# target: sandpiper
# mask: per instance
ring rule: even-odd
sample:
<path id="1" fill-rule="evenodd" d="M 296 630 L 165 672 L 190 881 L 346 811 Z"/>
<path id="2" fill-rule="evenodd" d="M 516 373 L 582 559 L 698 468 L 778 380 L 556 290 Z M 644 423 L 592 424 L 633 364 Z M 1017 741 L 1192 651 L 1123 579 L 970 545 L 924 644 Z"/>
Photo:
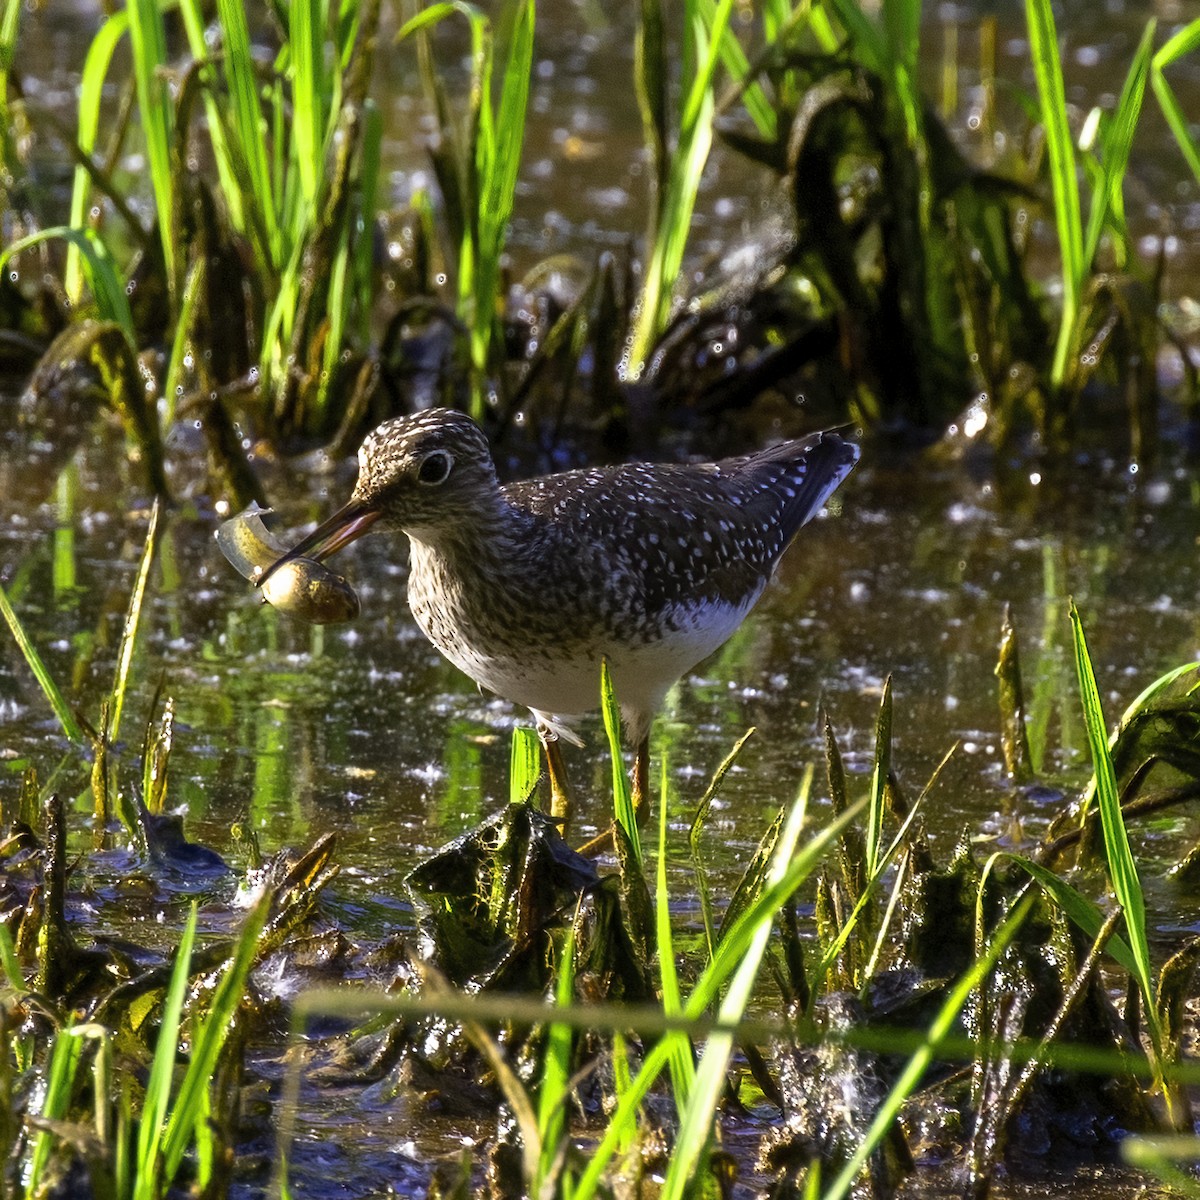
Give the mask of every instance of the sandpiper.
<path id="1" fill-rule="evenodd" d="M 407 535 L 411 547 L 408 599 L 414 619 L 438 650 L 483 688 L 531 710 L 546 754 L 554 816 L 565 822 L 569 809 L 559 738 L 579 743 L 573 724 L 598 705 L 601 661 L 607 659 L 629 740 L 636 749 L 632 792 L 640 818 L 648 807 L 648 738 L 653 719 L 672 684 L 728 640 L 752 608 L 797 531 L 816 514 L 858 461 L 859 448 L 829 431 L 777 444 L 753 454 L 700 464 L 635 464 L 567 471 L 501 486 L 487 440 L 476 422 L 456 410 L 432 409 L 389 420 L 370 433 L 359 450 L 359 476 L 351 500 L 269 569 L 263 578 L 297 555 L 323 560 L 379 523 Z"/>

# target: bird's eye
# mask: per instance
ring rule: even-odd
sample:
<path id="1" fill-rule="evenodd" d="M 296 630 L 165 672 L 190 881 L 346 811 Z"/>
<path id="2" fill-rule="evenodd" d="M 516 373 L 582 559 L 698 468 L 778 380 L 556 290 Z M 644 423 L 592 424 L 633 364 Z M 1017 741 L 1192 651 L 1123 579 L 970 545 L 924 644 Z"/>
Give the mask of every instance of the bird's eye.
<path id="1" fill-rule="evenodd" d="M 453 464 L 453 457 L 444 451 L 433 451 L 422 462 L 418 470 L 417 477 L 420 483 L 431 485 L 435 485 L 443 483 L 449 475 Z"/>

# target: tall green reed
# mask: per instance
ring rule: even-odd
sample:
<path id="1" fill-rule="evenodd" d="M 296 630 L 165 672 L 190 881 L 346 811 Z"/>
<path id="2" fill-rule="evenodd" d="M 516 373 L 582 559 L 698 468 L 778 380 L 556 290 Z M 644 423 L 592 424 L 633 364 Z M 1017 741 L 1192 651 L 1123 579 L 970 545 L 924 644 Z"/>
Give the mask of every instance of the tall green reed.
<path id="1" fill-rule="evenodd" d="M 452 242 L 457 314 L 467 331 L 472 380 L 471 411 L 478 420 L 487 406 L 502 344 L 498 318 L 500 269 L 520 166 L 534 47 L 535 7 L 533 0 L 506 0 L 495 23 L 507 33 L 507 51 L 498 90 L 494 90 L 495 38 L 492 21 L 481 9 L 462 0 L 432 4 L 408 20 L 396 34 L 396 42 L 418 37 L 424 87 L 438 116 L 441 138 L 433 152 Z M 471 75 L 466 106 L 454 101 L 436 68 L 429 38 L 433 27 L 453 15 L 466 19 L 470 38 Z"/>
<path id="2" fill-rule="evenodd" d="M 177 299 L 177 252 L 176 189 L 171 150 L 174 133 L 174 114 L 166 72 L 168 62 L 162 9 L 157 0 L 129 0 L 127 8 L 136 91 L 157 216 L 159 236 L 169 295 L 174 306 Z"/>
<path id="3" fill-rule="evenodd" d="M 662 0 L 643 0 L 640 7 L 635 77 L 646 143 L 650 150 L 653 190 L 650 198 L 641 283 L 624 371 L 627 378 L 637 379 L 644 370 L 655 343 L 666 327 L 673 299 L 673 288 L 681 267 L 701 179 L 713 140 L 716 71 L 726 45 L 733 0 L 704 3 L 700 0 L 684 0 L 681 90 L 676 121 L 671 120 L 666 88 L 673 75 Z"/>
<path id="4" fill-rule="evenodd" d="M 4 618 L 12 635 L 67 738 L 76 744 L 85 745 L 88 739 L 66 698 L 46 666 L 32 638 L 24 628 L 4 589 L 0 586 L 0 613 Z"/>
<path id="5" fill-rule="evenodd" d="M 14 54 L 22 4 L 20 0 L 6 0 L 0 12 L 0 169 L 6 177 L 13 161 L 11 138 L 10 111 L 8 101 L 8 86 L 9 74 Z M 6 196 L 7 189 L 0 187 L 0 197 Z M 0 178 L 0 184 L 7 182 L 5 178 Z"/>
<path id="6" fill-rule="evenodd" d="M 1191 21 L 1170 38 L 1154 55 L 1151 64 L 1150 83 L 1164 116 L 1195 179 L 1200 182 L 1200 140 L 1193 136 L 1185 113 L 1166 76 L 1166 71 L 1174 64 L 1200 50 L 1200 16 Z"/>
<path id="7" fill-rule="evenodd" d="M 608 663 L 604 660 L 601 671 L 601 706 L 612 766 L 613 819 L 623 832 L 632 853 L 634 863 L 639 869 L 643 862 L 638 816 L 634 806 L 630 783 L 622 762 L 621 745 L 621 720 Z"/>
<path id="8" fill-rule="evenodd" d="M 1054 389 L 1070 383 L 1074 374 L 1072 362 L 1080 350 L 1086 284 L 1093 271 L 1101 237 L 1107 228 L 1115 231 L 1119 242 L 1124 238 L 1122 186 L 1151 68 L 1155 21 L 1147 22 L 1111 118 L 1103 123 L 1096 145 L 1095 168 L 1088 175 L 1092 182 L 1087 223 L 1083 219 L 1079 180 L 1080 162 L 1071 132 L 1056 25 L 1049 0 L 1026 0 L 1026 14 L 1042 124 L 1044 130 L 1061 269 L 1062 298 L 1058 332 L 1049 378 Z"/>
<path id="9" fill-rule="evenodd" d="M 289 7 L 282 47 L 266 72 L 255 59 L 245 7 L 223 0 L 217 9 L 218 48 L 214 55 L 206 37 L 208 18 L 196 0 L 182 0 L 179 9 L 194 61 L 175 97 L 168 84 L 170 69 L 160 6 L 153 0 L 134 0 L 107 19 L 95 36 L 82 73 L 78 123 L 79 154 L 71 203 L 72 240 L 64 280 L 73 303 L 81 298 L 87 247 L 81 240 L 98 183 L 130 225 L 134 242 L 161 257 L 176 348 L 190 331 L 191 315 L 183 308 L 198 279 L 187 258 L 193 214 L 187 203 L 192 97 L 198 88 L 203 100 L 223 211 L 234 234 L 249 248 L 254 294 L 266 298 L 266 311 L 251 318 L 260 335 L 258 382 L 280 427 L 318 430 L 329 425 L 328 403 L 349 334 L 365 335 L 370 303 L 370 256 L 380 138 L 379 118 L 365 96 L 379 0 L 344 11 L 325 0 L 307 0 Z M 92 157 L 102 118 L 102 99 L 116 49 L 128 33 L 158 235 L 152 244 L 131 210 L 124 190 L 131 185 L 100 169 Z"/>
<path id="10" fill-rule="evenodd" d="M 1154 982 L 1144 893 L 1125 825 L 1102 706 L 1084 628 L 1073 601 L 1070 606 L 1070 616 L 1081 699 L 1092 760 L 1096 803 L 1099 810 L 1105 850 L 1105 860 L 1112 889 L 1123 914 L 1123 921 L 1134 961 L 1133 977 L 1141 994 L 1157 1081 L 1162 1084 L 1164 1059 L 1167 1050 Z M 1181 1115 L 1172 1111 L 1170 1115 L 1172 1125 L 1177 1125 Z M 1165 1094 L 1169 1108 L 1172 1101 L 1172 1092 L 1166 1088 Z"/>

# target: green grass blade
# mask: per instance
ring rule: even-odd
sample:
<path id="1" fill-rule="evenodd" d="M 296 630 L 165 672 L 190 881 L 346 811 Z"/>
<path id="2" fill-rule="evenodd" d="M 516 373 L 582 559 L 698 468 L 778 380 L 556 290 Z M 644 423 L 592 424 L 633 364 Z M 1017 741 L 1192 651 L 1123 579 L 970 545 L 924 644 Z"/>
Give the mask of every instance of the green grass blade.
<path id="1" fill-rule="evenodd" d="M 16 952 L 11 932 L 5 924 L 0 924 L 0 967 L 9 986 L 18 992 L 23 992 L 26 986 L 23 973 Z"/>
<path id="2" fill-rule="evenodd" d="M 171 168 L 171 146 L 173 135 L 173 108 L 165 74 L 167 63 L 166 39 L 161 9 L 157 0 L 128 0 L 127 6 L 135 82 L 157 215 L 169 291 L 173 298 L 176 284 L 176 248 L 174 180 Z"/>
<path id="3" fill-rule="evenodd" d="M 136 345 L 136 337 L 125 284 L 102 238 L 90 229 L 75 229 L 65 226 L 57 226 L 44 229 L 13 242 L 0 253 L 0 272 L 6 267 L 12 257 L 31 247 L 44 241 L 61 239 L 80 250 L 89 286 L 101 318 L 115 322 L 121 327 L 133 349 Z"/>
<path id="4" fill-rule="evenodd" d="M 51 676 L 33 642 L 26 632 L 10 602 L 4 589 L 0 585 L 0 611 L 39 685 L 50 704 L 65 734 L 70 741 L 82 745 L 86 744 L 88 739 L 59 688 Z"/>
<path id="5" fill-rule="evenodd" d="M 869 17 L 864 7 L 856 0 L 830 0 L 828 7 L 854 43 L 857 54 L 861 56 L 868 69 L 885 76 L 892 75 L 888 46 L 883 33 Z"/>
<path id="6" fill-rule="evenodd" d="M 518 0 L 492 136 L 488 136 L 481 128 L 482 164 L 477 188 L 480 200 L 478 261 L 475 268 L 472 355 L 477 370 L 487 368 L 495 317 L 501 258 L 514 200 L 516 183 L 520 166 L 533 57 L 535 6 L 533 0 Z M 490 105 L 485 97 L 481 114 L 490 118 Z"/>
<path id="7" fill-rule="evenodd" d="M 56 486 L 56 527 L 53 540 L 52 575 L 54 594 L 57 600 L 74 591 L 78 585 L 75 538 L 76 501 L 79 484 L 78 464 L 73 460 L 60 473 Z"/>
<path id="8" fill-rule="evenodd" d="M 826 949 L 812 974 L 810 1006 L 818 1001 L 827 975 L 843 948 L 854 932 L 857 922 L 881 884 L 883 878 L 900 849 L 905 843 L 909 833 L 933 788 L 954 752 L 953 747 L 943 758 L 907 815 L 887 849 L 881 854 L 874 874 L 867 879 L 853 909 L 843 923 L 837 935 Z M 888 923 L 886 919 L 879 928 L 876 950 L 871 959 L 882 953 L 883 943 L 888 931 Z M 864 982 L 871 977 L 869 970 L 864 973 Z"/>
<path id="9" fill-rule="evenodd" d="M 671 895 L 667 877 L 667 816 L 668 806 L 666 757 L 662 760 L 662 772 L 659 809 L 658 854 L 656 866 L 655 909 L 655 955 L 659 969 L 662 1009 L 667 1016 L 676 1016 L 682 1012 L 682 1002 L 676 966 L 676 951 L 671 924 Z M 676 1112 L 683 1113 L 695 1081 L 695 1071 L 690 1042 L 681 1036 L 672 1039 L 672 1051 L 669 1062 Z"/>
<path id="10" fill-rule="evenodd" d="M 510 750 L 509 801 L 514 804 L 522 802 L 528 798 L 536 786 L 540 775 L 540 742 L 534 730 L 519 725 L 513 731 Z"/>
<path id="11" fill-rule="evenodd" d="M 1190 673 L 1200 670 L 1200 661 L 1184 664 L 1167 672 L 1152 682 L 1131 702 L 1122 715 L 1118 728 L 1109 736 L 1108 745 L 1110 752 L 1114 749 L 1121 732 L 1154 700 L 1173 685 L 1177 680 Z M 1095 799 L 1096 781 L 1094 776 L 1085 790 L 1080 806 L 1080 822 L 1084 820 L 1090 812 Z"/>
<path id="12" fill-rule="evenodd" d="M 289 45 L 292 75 L 292 128 L 302 196 L 306 205 L 316 204 L 320 192 L 325 154 L 326 115 L 325 110 L 326 85 L 321 34 L 325 20 L 324 6 L 317 0 L 292 0 L 289 9 Z"/>
<path id="13" fill-rule="evenodd" d="M 1164 75 L 1165 69 L 1182 58 L 1192 55 L 1200 46 L 1200 17 L 1197 17 L 1171 37 L 1154 55 L 1151 71 L 1151 85 L 1164 116 L 1194 177 L 1200 182 L 1200 144 L 1193 136 L 1188 118 Z"/>
<path id="14" fill-rule="evenodd" d="M 732 1033 L 720 1032 L 711 1035 L 706 1042 L 672 1153 L 661 1195 L 666 1200 L 683 1200 L 690 1182 L 706 1154 L 717 1110 L 727 1085 L 727 1069 L 735 1045 Z M 774 913 L 764 913 L 754 929 L 718 1010 L 718 1020 L 731 1026 L 741 1020 L 752 997 L 762 960 L 772 932 Z M 797 800 L 792 806 L 777 842 L 767 874 L 769 884 L 779 884 L 785 877 L 803 826 L 813 779 L 813 770 L 810 764 L 806 769 Z"/>
<path id="15" fill-rule="evenodd" d="M 1093 196 L 1083 248 L 1083 263 L 1087 269 L 1094 261 L 1104 227 L 1110 218 L 1124 230 L 1124 209 L 1122 185 L 1127 168 L 1134 134 L 1140 117 L 1146 83 L 1149 76 L 1156 23 L 1152 18 L 1147 23 L 1104 138 L 1101 157 L 1102 179 Z"/>
<path id="16" fill-rule="evenodd" d="M 1200 1199 L 1200 1187 L 1194 1173 L 1196 1164 L 1200 1159 L 1200 1139 L 1193 1134 L 1182 1134 L 1152 1136 L 1136 1135 L 1124 1139 L 1121 1144 L 1121 1154 L 1124 1161 L 1136 1169 L 1153 1174 L 1169 1188 L 1168 1195 L 1185 1197 L 1194 1200 Z"/>
<path id="17" fill-rule="evenodd" d="M 322 356 L 322 369 L 317 391 L 316 413 L 323 414 L 328 408 L 332 388 L 339 379 L 338 367 L 342 361 L 345 336 L 352 293 L 349 284 L 353 219 L 340 223 L 337 233 L 337 242 L 330 267 L 326 301 L 327 327 Z"/>
<path id="18" fill-rule="evenodd" d="M 14 166 L 10 139 L 10 121 L 8 107 L 8 78 L 14 56 L 20 15 L 23 5 L 22 0 L 6 0 L 0 11 L 0 165 Z"/>
<path id="19" fill-rule="evenodd" d="M 157 546 L 157 535 L 161 501 L 156 497 L 152 509 L 145 543 L 133 589 L 131 593 L 121 640 L 113 686 L 109 698 L 109 723 L 105 733 L 107 742 L 111 744 L 117 740 L 147 587 L 150 569 Z"/>
<path id="20" fill-rule="evenodd" d="M 148 1080 L 139 1129 L 136 1160 L 134 1200 L 153 1200 L 159 1194 L 162 1178 L 162 1143 L 165 1119 L 169 1108 L 182 1015 L 188 982 L 197 921 L 197 906 L 193 903 L 176 953 L 175 964 L 164 1002 L 155 1052 Z"/>
<path id="21" fill-rule="evenodd" d="M 435 24 L 455 13 L 460 13 L 473 22 L 477 16 L 469 6 L 459 2 L 449 2 L 450 1 L 432 4 L 420 11 L 402 25 L 395 35 L 394 42 L 399 43 L 413 34 L 430 28 Z"/>
<path id="22" fill-rule="evenodd" d="M 222 32 L 224 73 L 232 107 L 230 126 L 243 162 L 250 207 L 265 239 L 264 251 L 272 268 L 278 271 L 285 259 L 279 222 L 280 214 L 272 179 L 265 124 L 259 98 L 259 88 L 244 6 L 236 0 L 218 0 L 217 10 Z"/>
<path id="23" fill-rule="evenodd" d="M 1068 358 L 1075 334 L 1075 327 L 1086 270 L 1080 199 L 1074 150 L 1069 124 L 1061 62 L 1051 0 L 1025 0 L 1031 55 L 1037 82 L 1041 117 L 1045 135 L 1061 261 L 1063 308 L 1051 376 L 1056 387 L 1064 381 Z"/>
<path id="24" fill-rule="evenodd" d="M 877 722 L 875 755 L 868 806 L 868 822 L 865 853 L 868 872 L 873 876 L 877 871 L 881 844 L 887 784 L 891 768 L 891 750 L 893 711 L 891 676 L 885 680 Z"/>
<path id="25" fill-rule="evenodd" d="M 715 106 L 713 78 L 719 58 L 719 46 L 729 25 L 733 0 L 721 0 L 707 23 L 697 2 L 687 4 L 687 46 L 696 71 L 686 85 L 675 148 L 671 155 L 665 190 L 657 199 L 659 212 L 653 226 L 655 238 L 647 249 L 640 294 L 632 332 L 626 374 L 629 379 L 639 378 L 657 339 L 669 319 L 673 297 L 673 285 L 680 272 L 700 182 L 712 143 Z"/>
<path id="26" fill-rule="evenodd" d="M 621 826 L 628 837 L 633 850 L 635 862 L 640 865 L 643 861 L 640 834 L 632 799 L 629 779 L 625 771 L 621 747 L 621 721 L 610 672 L 606 660 L 601 663 L 601 707 L 612 763 L 612 773 L 614 818 Z"/>
<path id="27" fill-rule="evenodd" d="M 764 919 L 772 917 L 811 874 L 832 844 L 849 824 L 858 817 L 863 807 L 862 800 L 828 823 L 794 855 L 785 876 L 765 887 L 723 933 L 715 955 L 701 973 L 688 999 L 686 1012 L 698 1016 L 717 999 L 720 989 L 749 949 L 756 930 Z"/>
<path id="28" fill-rule="evenodd" d="M 1153 64 L 1157 69 L 1162 70 L 1200 50 L 1200 17 L 1195 17 L 1186 25 L 1173 34 L 1154 55 Z"/>
<path id="29" fill-rule="evenodd" d="M 378 108 L 369 101 L 363 107 L 363 133 L 359 161 L 359 194 L 361 207 L 340 225 L 327 296 L 328 332 L 324 343 L 322 375 L 318 386 L 317 411 L 322 414 L 327 410 L 334 385 L 338 382 L 344 358 L 346 333 L 356 312 L 358 317 L 358 334 L 363 344 L 370 342 L 370 324 L 373 299 L 374 239 L 371 233 L 375 225 L 382 132 L 382 121 Z"/>
<path id="30" fill-rule="evenodd" d="M 753 727 L 744 733 L 727 756 L 718 767 L 698 805 L 689 830 L 689 845 L 704 924 L 707 945 L 710 958 L 716 949 L 716 924 L 713 916 L 710 890 L 707 881 L 705 857 L 700 844 L 700 838 L 709 809 L 727 773 L 746 743 L 755 731 Z"/>
<path id="31" fill-rule="evenodd" d="M 272 394 L 276 381 L 281 380 L 287 368 L 286 357 L 292 330 L 292 322 L 299 302 L 304 247 L 301 239 L 297 238 L 291 248 L 290 255 L 280 276 L 277 294 L 269 308 L 264 330 L 260 363 L 264 389 L 267 394 Z"/>
<path id="32" fill-rule="evenodd" d="M 662 0 L 639 0 L 635 46 L 634 79 L 642 126 L 650 180 L 646 235 L 647 247 L 656 242 L 662 198 L 665 194 L 669 164 L 668 149 L 670 138 L 668 83 L 672 73 L 668 66 Z"/>
<path id="33" fill-rule="evenodd" d="M 686 91 L 680 119 L 681 133 L 686 136 L 696 129 L 702 119 L 702 111 L 706 103 L 710 102 L 713 94 L 715 73 L 720 57 L 720 45 L 727 32 L 733 9 L 732 0 L 719 0 L 711 16 L 711 21 L 706 22 L 698 5 L 687 4 L 694 34 L 692 41 L 696 60 L 696 72 Z"/>
<path id="34" fill-rule="evenodd" d="M 379 182 L 381 171 L 383 128 L 383 118 L 379 106 L 368 100 L 363 109 L 364 133 L 360 155 L 359 180 L 360 210 L 354 248 L 353 277 L 356 302 L 360 326 L 358 331 L 363 344 L 370 343 L 372 307 L 374 298 L 375 242 L 373 235 L 379 210 Z"/>
<path id="35" fill-rule="evenodd" d="M 1036 862 L 1020 855 L 1006 853 L 1004 857 L 1020 866 L 1037 882 L 1063 913 L 1090 937 L 1095 938 L 1104 924 L 1105 918 L 1099 907 L 1053 872 Z M 1107 941 L 1106 950 L 1118 964 L 1132 975 L 1136 975 L 1138 969 L 1133 954 L 1125 940 L 1115 934 Z"/>
<path id="36" fill-rule="evenodd" d="M 553 1178 L 565 1146 L 567 1109 L 570 1101 L 571 1057 L 574 1040 L 574 1031 L 569 1023 L 551 1021 L 548 1027 L 538 1096 L 537 1123 L 539 1138 L 539 1154 L 537 1174 L 530 1191 L 533 1196 L 543 1196 L 545 1183 Z M 555 1002 L 558 1007 L 566 1008 L 571 1005 L 574 995 L 574 971 L 575 931 L 574 924 L 568 931 L 564 942 L 555 991 Z"/>
<path id="37" fill-rule="evenodd" d="M 1156 1006 L 1143 891 L 1124 822 L 1102 706 L 1083 627 L 1077 608 L 1072 600 L 1069 608 L 1082 706 L 1091 754 L 1108 870 L 1113 891 L 1123 910 L 1127 935 L 1134 962 L 1133 975 L 1141 991 L 1147 1025 L 1153 1046 L 1157 1072 L 1161 1070 L 1162 1030 Z"/>
<path id="38" fill-rule="evenodd" d="M 40 1116 L 51 1121 L 65 1120 L 69 1114 L 71 1095 L 83 1047 L 82 1039 L 74 1036 L 68 1025 L 56 1033 L 46 1076 L 45 1090 L 40 1107 Z M 41 1177 L 46 1169 L 52 1147 L 58 1138 L 50 1130 L 42 1129 L 36 1133 L 25 1180 L 27 1196 L 41 1195 L 47 1182 Z"/>
<path id="39" fill-rule="evenodd" d="M 80 80 L 76 139 L 81 152 L 89 156 L 94 150 L 100 120 L 103 89 L 115 49 L 128 30 L 128 14 L 122 11 L 113 14 L 102 24 L 89 46 Z M 70 227 L 80 229 L 86 226 L 91 189 L 91 176 L 81 164 L 75 167 L 69 221 Z M 84 279 L 79 247 L 69 242 L 64 275 L 64 289 L 72 304 L 77 306 L 81 298 Z"/>
<path id="40" fill-rule="evenodd" d="M 757 82 L 751 81 L 744 88 L 740 99 L 763 141 L 773 141 L 777 133 L 777 118 L 775 109 Z M 744 49 L 732 29 L 727 25 L 717 43 L 721 63 L 732 80 L 744 84 L 751 66 Z M 702 0 L 702 11 L 706 22 L 711 30 L 716 14 L 716 0 Z"/>
<path id="41" fill-rule="evenodd" d="M 171 353 L 163 387 L 165 403 L 161 426 L 164 436 L 174 426 L 177 404 L 182 392 L 181 377 L 198 302 L 203 292 L 206 268 L 205 258 L 199 255 L 191 266 L 184 286 L 179 315 L 173 335 Z"/>
<path id="42" fill-rule="evenodd" d="M 917 70 L 920 36 L 921 0 L 883 0 L 882 11 L 883 26 L 887 36 L 892 59 L 911 76 Z"/>
<path id="43" fill-rule="evenodd" d="M 206 66 L 201 75 L 204 85 L 203 97 L 208 125 L 208 134 L 218 175 L 221 194 L 226 206 L 230 222 L 234 229 L 245 234 L 250 234 L 236 162 L 227 136 L 225 111 L 222 107 L 215 92 L 215 73 L 212 66 Z M 205 33 L 208 18 L 201 0 L 179 0 L 179 9 L 192 55 L 197 62 L 206 61 L 210 52 Z"/>
<path id="44" fill-rule="evenodd" d="M 1190 673 L 1200 671 L 1200 661 L 1193 661 L 1172 669 L 1153 681 L 1130 704 L 1121 717 L 1121 727 L 1125 726 L 1149 704 L 1181 678 Z"/>
<path id="45" fill-rule="evenodd" d="M 163 1181 L 173 1180 L 197 1125 L 206 1119 L 206 1097 L 219 1054 L 244 996 L 248 977 L 257 955 L 259 939 L 270 911 L 271 898 L 268 892 L 251 909 L 236 944 L 232 958 L 222 975 L 203 1021 L 193 1039 L 189 1061 L 162 1138 Z"/>

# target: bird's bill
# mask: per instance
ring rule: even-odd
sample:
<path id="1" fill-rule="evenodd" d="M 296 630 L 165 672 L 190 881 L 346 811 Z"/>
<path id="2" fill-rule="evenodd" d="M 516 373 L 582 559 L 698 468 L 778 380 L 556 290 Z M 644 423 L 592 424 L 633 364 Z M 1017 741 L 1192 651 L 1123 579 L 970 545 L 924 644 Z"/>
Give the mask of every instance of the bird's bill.
<path id="1" fill-rule="evenodd" d="M 359 501 L 352 500 L 336 512 L 269 567 L 258 581 L 258 587 L 283 564 L 299 558 L 306 558 L 322 562 L 367 532 L 382 513 L 377 509 L 371 508 Z"/>

